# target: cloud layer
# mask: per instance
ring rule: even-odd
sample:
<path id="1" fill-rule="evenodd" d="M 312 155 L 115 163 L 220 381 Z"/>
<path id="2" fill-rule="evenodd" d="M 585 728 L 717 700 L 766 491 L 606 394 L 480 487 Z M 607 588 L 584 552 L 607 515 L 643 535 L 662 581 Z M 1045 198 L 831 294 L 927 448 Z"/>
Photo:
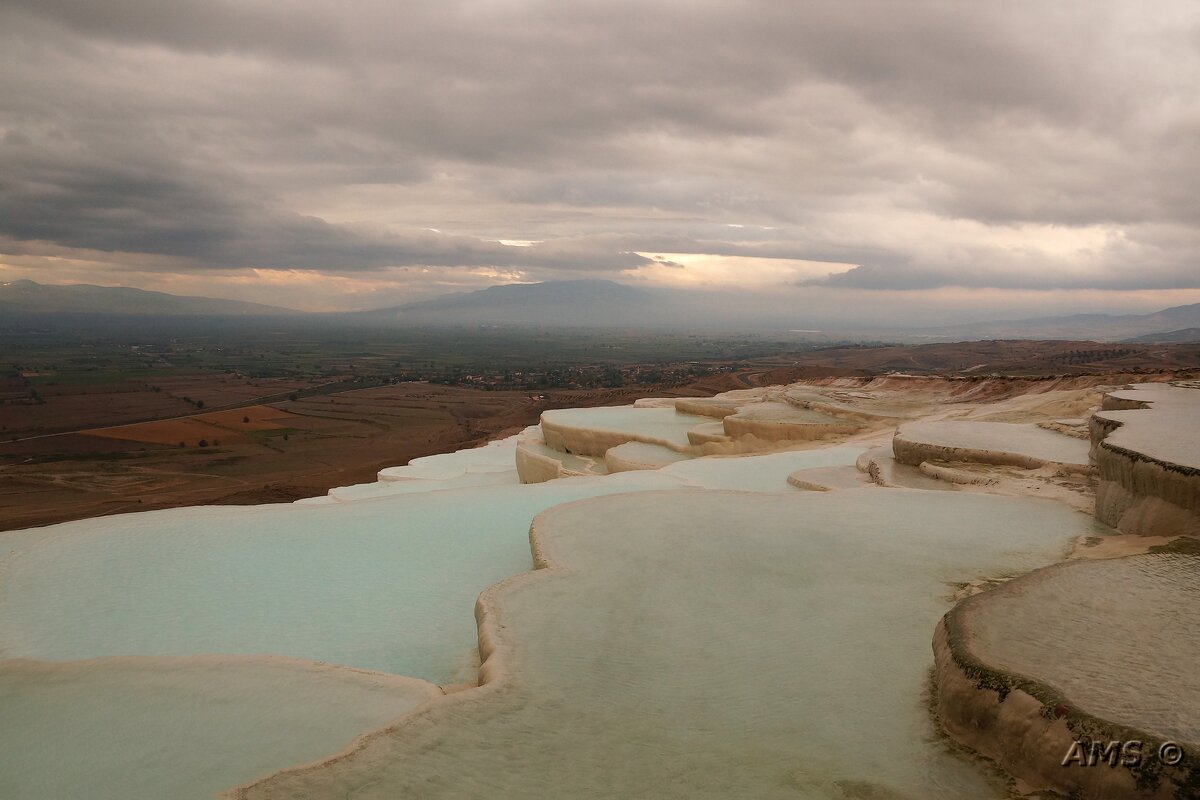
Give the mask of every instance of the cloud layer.
<path id="1" fill-rule="evenodd" d="M 405 285 L 413 294 L 457 282 L 601 275 L 670 282 L 671 271 L 639 252 L 745 257 L 747 270 L 767 259 L 830 262 L 830 275 L 779 280 L 808 289 L 1200 290 L 1200 14 L 1190 2 L 1156 4 L 1154 13 L 1124 2 L 971 4 L 863 2 L 806 3 L 612 2 L 596 4 L 494 0 L 339 4 L 330 2 L 10 0 L 0 8 L 0 260 L 13 268 L 53 270 L 51 257 L 85 264 L 101 283 L 106 273 L 252 275 L 254 270 L 297 270 Z"/>

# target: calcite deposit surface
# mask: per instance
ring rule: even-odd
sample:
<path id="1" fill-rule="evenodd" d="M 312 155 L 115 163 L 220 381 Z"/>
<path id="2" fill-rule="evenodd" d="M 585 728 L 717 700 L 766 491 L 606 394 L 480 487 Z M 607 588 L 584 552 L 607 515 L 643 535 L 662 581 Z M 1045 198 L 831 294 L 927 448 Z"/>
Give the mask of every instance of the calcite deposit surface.
<path id="1" fill-rule="evenodd" d="M 1192 672 L 1180 666 L 1196 643 L 1194 562 L 1180 533 L 1195 533 L 1198 390 L 1187 386 L 1097 387 L 1094 382 L 954 380 L 889 376 L 741 390 L 712 398 L 646 399 L 628 407 L 545 411 L 541 423 L 505 440 L 380 471 L 379 479 L 290 505 L 194 508 L 108 517 L 0 535 L 0 795 L 126 797 L 343 797 L 652 796 L 657 797 L 982 798 L 1007 796 L 1009 776 L 1069 792 L 1044 776 L 1046 754 L 1071 740 L 1075 720 L 1193 742 L 1200 709 Z M 1137 553 L 1154 544 L 1175 553 L 1168 579 L 1162 554 L 1099 562 L 1093 556 Z M 1088 554 L 1097 568 L 1063 564 L 1011 581 L 1073 553 Z M 960 613 L 972 631 L 970 657 L 954 652 Z M 942 728 L 1007 771 L 963 755 L 940 732 Z M 1021 676 L 1001 703 L 990 676 Z M 1185 786 L 1177 770 L 1155 786 Z M 1115 796 L 1083 786 L 1083 797 Z M 1165 689 L 1138 695 L 1148 681 Z"/>
<path id="2" fill-rule="evenodd" d="M 507 582 L 483 595 L 478 611 L 488 685 L 423 711 L 336 761 L 276 777 L 251 788 L 244 796 L 467 797 L 851 797 L 981 798 L 1005 796 L 1003 790 L 932 736 L 921 690 L 927 681 L 929 634 L 944 606 L 947 576 L 1020 572 L 1057 558 L 1068 540 L 1091 529 L 1089 519 L 1051 502 L 941 493 L 935 504 L 922 492 L 868 488 L 826 493 L 769 494 L 714 491 L 622 495 L 561 506 L 537 517 L 530 535 L 541 572 Z"/>
<path id="3" fill-rule="evenodd" d="M 959 740 L 995 759 L 1030 789 L 1051 789 L 1073 797 L 1193 798 L 1200 787 L 1200 677 L 1200 628 L 1191 621 L 1200 602 L 1200 556 L 1181 553 L 1153 553 L 1106 560 L 1074 561 L 1045 568 L 964 601 L 945 617 L 935 642 L 939 692 L 938 711 L 947 730 Z M 1091 743 L 1118 743 L 1117 754 L 1098 764 Z M 1119 750 L 1134 742 L 1132 755 Z"/>
<path id="4" fill-rule="evenodd" d="M 914 466 L 928 460 L 965 461 L 993 464 L 1005 464 L 1033 468 L 1053 463 L 1069 469 L 1084 470 L 1089 466 L 1089 444 L 1077 438 L 1031 424 L 953 420 L 909 422 L 899 427 L 892 446 L 897 460 Z"/>
<path id="5" fill-rule="evenodd" d="M 1105 394 L 1104 408 L 1091 418 L 1092 454 L 1099 470 L 1097 501 L 1097 518 L 1124 531 L 1149 535 L 1168 533 L 1200 534 L 1200 388 L 1190 382 L 1175 385 L 1143 384 Z"/>

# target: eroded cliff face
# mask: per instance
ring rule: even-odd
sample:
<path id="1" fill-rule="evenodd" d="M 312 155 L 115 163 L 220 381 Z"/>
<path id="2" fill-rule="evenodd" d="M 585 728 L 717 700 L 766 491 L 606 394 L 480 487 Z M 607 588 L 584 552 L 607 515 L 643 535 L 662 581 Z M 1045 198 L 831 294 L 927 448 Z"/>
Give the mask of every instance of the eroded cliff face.
<path id="1" fill-rule="evenodd" d="M 1097 519 L 1126 533 L 1146 535 L 1200 535 L 1200 389 L 1191 383 L 1141 385 L 1105 394 L 1101 411 L 1093 415 L 1089 428 L 1092 442 L 1091 452 L 1099 473 L 1096 510 Z"/>
<path id="2" fill-rule="evenodd" d="M 1096 516 L 1099 520 L 1124 532 L 1155 536 L 1184 535 L 1200 536 L 1200 473 L 1144 458 L 1138 453 L 1115 448 L 1099 447 L 1096 459 L 1100 478 L 1097 488 Z"/>
<path id="3" fill-rule="evenodd" d="M 1049 465 L 1068 471 L 1087 473 L 1090 469 L 1087 445 L 1076 438 L 1029 423 L 1025 424 L 971 420 L 951 420 L 947 421 L 919 421 L 902 425 L 895 434 L 892 445 L 896 461 L 916 467 L 927 461 L 961 462 L 1014 466 L 1026 469 L 1035 469 Z"/>

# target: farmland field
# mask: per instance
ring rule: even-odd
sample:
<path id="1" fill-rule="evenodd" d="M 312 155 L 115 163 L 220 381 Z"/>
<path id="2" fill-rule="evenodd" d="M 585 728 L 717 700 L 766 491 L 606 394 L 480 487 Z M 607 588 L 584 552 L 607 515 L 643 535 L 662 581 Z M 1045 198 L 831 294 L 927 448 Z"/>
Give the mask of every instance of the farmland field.
<path id="1" fill-rule="evenodd" d="M 1193 345 L 1121 346 L 1075 342 L 982 342 L 917 346 L 813 343 L 784 335 L 692 335 L 623 331 L 342 329 L 285 322 L 79 319 L 0 321 L 0 531 L 98 515 L 192 504 L 281 502 L 321 494 L 332 487 L 373 480 L 378 469 L 407 463 L 412 458 L 472 446 L 532 424 L 545 409 L 620 404 L 645 396 L 709 395 L 732 388 L 787 382 L 802 378 L 885 374 L 889 372 L 1040 375 L 1123 370 L 1134 376 L 1162 369 L 1200 368 L 1200 347 Z"/>

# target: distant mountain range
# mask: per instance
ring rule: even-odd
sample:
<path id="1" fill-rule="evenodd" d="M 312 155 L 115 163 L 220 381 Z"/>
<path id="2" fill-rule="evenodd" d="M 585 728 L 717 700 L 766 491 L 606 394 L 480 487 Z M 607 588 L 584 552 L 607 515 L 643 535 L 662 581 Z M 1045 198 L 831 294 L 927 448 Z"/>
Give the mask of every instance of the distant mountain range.
<path id="1" fill-rule="evenodd" d="M 1192 327 L 1179 330 L 1149 334 L 1125 340 L 1129 343 L 1145 343 L 1158 344 L 1181 343 L 1200 342 L 1200 327 Z"/>
<path id="2" fill-rule="evenodd" d="M 774 306 L 757 315 L 744 303 L 726 303 L 721 293 L 639 288 L 604 280 L 575 280 L 494 286 L 481 290 L 456 294 L 352 315 L 365 322 L 430 325 L 472 325 L 481 324 L 648 327 L 657 328 L 698 328 L 706 326 L 786 329 L 801 324 Z M 839 320 L 837 328 L 824 331 L 827 338 L 893 339 L 915 341 L 952 341 L 1002 339 L 1035 339 L 1170 342 L 1198 341 L 1195 329 L 1200 329 L 1200 303 L 1139 315 L 1085 314 L 978 323 L 931 328 L 870 329 L 866 320 Z"/>
<path id="3" fill-rule="evenodd" d="M 0 313 L 190 316 L 230 316 L 263 317 L 288 315 L 323 323 L 380 326 L 553 326 L 650 328 L 684 330 L 721 329 L 772 330 L 829 327 L 816 338 L 847 340 L 934 341 L 970 341 L 994 339 L 1045 339 L 1119 341 L 1161 343 L 1200 341 L 1200 304 L 1180 306 L 1142 315 L 1085 314 L 922 328 L 869 328 L 869 320 L 801 320 L 785 301 L 755 304 L 718 292 L 639 288 L 605 280 L 578 280 L 502 285 L 364 312 L 332 314 L 310 314 L 273 306 L 212 298 L 179 296 L 136 289 L 85 285 L 43 285 L 26 279 L 0 285 Z"/>
<path id="4" fill-rule="evenodd" d="M 499 285 L 476 291 L 452 294 L 393 307 L 364 312 L 355 315 L 365 320 L 398 322 L 404 324 L 519 324 L 581 326 L 646 325 L 658 317 L 671 314 L 670 299 L 657 292 L 604 280 L 574 280 L 523 284 Z"/>
<path id="5" fill-rule="evenodd" d="M 183 296 L 123 287 L 107 287 L 84 284 L 60 285 L 46 285 L 28 280 L 18 280 L 0 284 L 0 312 L 45 314 L 70 313 L 123 315 L 211 315 L 260 316 L 298 314 L 302 312 L 267 305 L 214 298 Z"/>
<path id="6" fill-rule="evenodd" d="M 1194 329 L 1200 328 L 1200 303 L 1169 308 L 1149 314 L 1135 315 L 1085 314 L 978 323 L 928 329 L 924 332 L 932 338 L 947 340 L 1017 339 L 1095 340 L 1106 341 L 1175 342 L 1197 341 Z"/>

